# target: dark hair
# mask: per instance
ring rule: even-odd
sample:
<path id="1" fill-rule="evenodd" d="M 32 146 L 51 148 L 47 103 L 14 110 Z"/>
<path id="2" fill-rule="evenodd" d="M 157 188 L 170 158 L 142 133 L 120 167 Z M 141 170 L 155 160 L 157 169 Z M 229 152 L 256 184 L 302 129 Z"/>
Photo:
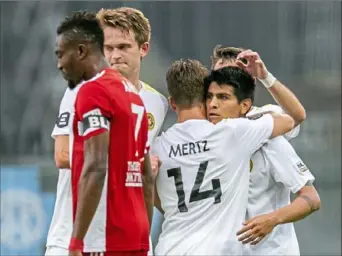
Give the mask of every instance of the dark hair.
<path id="1" fill-rule="evenodd" d="M 255 81 L 251 75 L 242 69 L 238 67 L 228 66 L 230 67 L 225 67 L 220 69 L 211 71 L 209 76 L 205 78 L 204 82 L 205 94 L 208 94 L 209 87 L 212 82 L 216 82 L 218 85 L 222 86 L 226 85 L 226 86 L 230 85 L 234 88 L 234 92 L 239 102 L 245 99 L 251 99 L 252 103 L 254 101 Z"/>
<path id="2" fill-rule="evenodd" d="M 208 76 L 209 72 L 207 68 L 202 65 L 199 61 L 190 59 L 184 60 L 180 59 L 180 60 L 175 61 L 167 72 L 166 76 L 167 86 L 169 94 L 174 100 L 179 107 L 188 108 L 197 103 L 204 103 L 205 100 L 204 95 L 204 89 L 203 84 L 204 78 Z"/>
<path id="3" fill-rule="evenodd" d="M 57 35 L 65 34 L 67 39 L 71 41 L 87 41 L 97 45 L 97 46 L 103 54 L 104 40 L 104 36 L 103 31 L 99 22 L 96 17 L 96 13 L 89 12 L 85 11 L 79 11 L 73 13 L 71 17 L 66 17 L 62 23 L 58 26 L 57 31 Z"/>
<path id="4" fill-rule="evenodd" d="M 214 47 L 212 57 L 211 55 L 212 65 L 212 70 L 220 58 L 221 59 L 224 61 L 227 61 L 236 60 L 238 55 L 245 50 L 243 48 L 231 47 L 230 46 L 226 47 L 225 47 L 221 45 L 218 45 Z"/>

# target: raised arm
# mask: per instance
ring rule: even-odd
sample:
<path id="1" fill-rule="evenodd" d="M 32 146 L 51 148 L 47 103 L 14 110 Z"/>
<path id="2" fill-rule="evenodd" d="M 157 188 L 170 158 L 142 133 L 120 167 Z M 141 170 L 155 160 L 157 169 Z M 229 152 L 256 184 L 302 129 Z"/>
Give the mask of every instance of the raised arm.
<path id="1" fill-rule="evenodd" d="M 303 106 L 293 92 L 273 76 L 267 69 L 264 63 L 261 59 L 258 53 L 251 50 L 247 50 L 240 53 L 237 58 L 237 65 L 244 69 L 259 80 L 265 87 L 269 92 L 277 103 L 281 106 L 282 109 L 294 119 L 296 126 L 305 120 L 306 116 L 306 112 Z M 248 60 L 247 65 L 238 59 L 244 59 Z"/>

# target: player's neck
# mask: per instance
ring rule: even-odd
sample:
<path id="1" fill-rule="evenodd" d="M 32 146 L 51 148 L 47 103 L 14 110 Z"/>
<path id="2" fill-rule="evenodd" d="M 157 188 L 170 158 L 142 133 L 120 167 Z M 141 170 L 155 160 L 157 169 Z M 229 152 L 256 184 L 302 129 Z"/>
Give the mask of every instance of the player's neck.
<path id="1" fill-rule="evenodd" d="M 204 107 L 200 106 L 195 106 L 190 108 L 184 109 L 180 109 L 176 111 L 177 113 L 177 122 L 180 123 L 184 122 L 188 120 L 202 120 L 206 119 L 206 115 Z"/>
<path id="2" fill-rule="evenodd" d="M 108 67 L 109 67 L 109 65 L 107 61 L 103 58 L 100 58 L 95 61 L 91 61 L 89 66 L 86 68 L 83 79 L 86 81 L 92 78 L 98 73 L 102 70 Z"/>
<path id="3" fill-rule="evenodd" d="M 133 85 L 135 88 L 137 92 L 141 92 L 140 91 L 142 87 L 142 83 L 141 85 L 139 78 L 139 74 L 137 75 L 133 75 L 129 78 L 128 79 Z"/>

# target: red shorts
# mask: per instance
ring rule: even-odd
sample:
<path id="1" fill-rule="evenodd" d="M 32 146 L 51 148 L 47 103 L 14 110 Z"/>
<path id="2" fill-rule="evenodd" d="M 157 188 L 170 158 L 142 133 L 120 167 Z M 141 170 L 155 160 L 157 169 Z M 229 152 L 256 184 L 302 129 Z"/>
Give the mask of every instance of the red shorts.
<path id="1" fill-rule="evenodd" d="M 83 253 L 83 256 L 147 256 L 148 254 L 148 252 L 144 251 L 117 251 L 115 252 L 105 252 L 101 253 L 97 252 L 87 253 Z"/>

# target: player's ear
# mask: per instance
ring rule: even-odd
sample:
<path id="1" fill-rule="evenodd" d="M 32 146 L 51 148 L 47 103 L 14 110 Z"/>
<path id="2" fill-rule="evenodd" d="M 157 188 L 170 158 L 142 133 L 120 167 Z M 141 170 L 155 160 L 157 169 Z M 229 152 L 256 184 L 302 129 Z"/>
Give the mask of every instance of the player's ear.
<path id="1" fill-rule="evenodd" d="M 80 59 L 84 59 L 87 55 L 88 53 L 88 49 L 85 44 L 79 44 L 78 47 L 78 56 Z"/>
<path id="2" fill-rule="evenodd" d="M 172 110 L 175 111 L 176 111 L 176 105 L 174 99 L 170 96 L 169 95 L 168 100 L 169 104 Z"/>
<path id="3" fill-rule="evenodd" d="M 145 57 L 149 51 L 149 42 L 147 42 L 143 43 L 140 47 L 140 53 L 141 59 Z"/>
<path id="4" fill-rule="evenodd" d="M 242 100 L 240 104 L 241 108 L 240 113 L 241 116 L 245 116 L 251 107 L 252 105 L 252 100 L 249 98 Z"/>

